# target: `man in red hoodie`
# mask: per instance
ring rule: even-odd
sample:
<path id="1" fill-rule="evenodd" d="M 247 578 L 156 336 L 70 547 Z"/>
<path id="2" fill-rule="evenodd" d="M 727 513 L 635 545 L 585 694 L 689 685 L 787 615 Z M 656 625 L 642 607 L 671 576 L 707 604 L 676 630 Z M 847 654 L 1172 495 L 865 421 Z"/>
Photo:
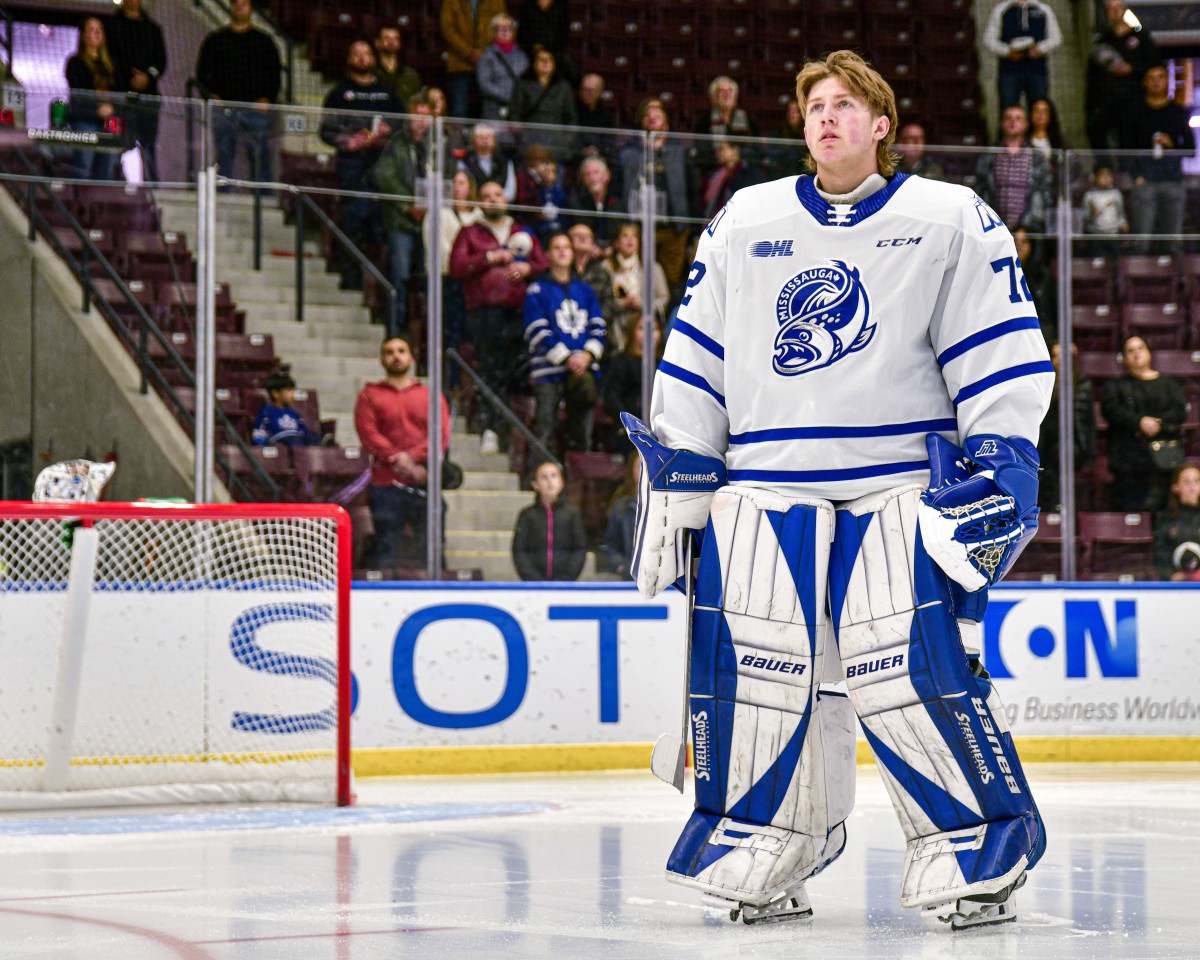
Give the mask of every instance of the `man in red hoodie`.
<path id="1" fill-rule="evenodd" d="M 387 338 L 382 344 L 380 361 L 386 373 L 384 380 L 363 386 L 355 406 L 355 426 L 362 446 L 372 456 L 372 472 L 368 495 L 375 533 L 373 550 L 364 565 L 376 569 L 394 566 L 398 558 L 419 564 L 425 559 L 429 406 L 429 389 L 414 378 L 411 344 L 407 336 L 399 335 Z M 442 456 L 449 449 L 451 419 L 444 396 L 441 400 Z M 412 538 L 403 542 L 405 524 L 411 527 Z"/>
<path id="2" fill-rule="evenodd" d="M 491 389 L 502 397 L 506 394 L 509 380 L 525 358 L 523 310 L 525 294 L 530 281 L 548 268 L 548 262 L 536 237 L 524 227 L 517 225 L 508 213 L 502 185 L 494 181 L 485 181 L 479 188 L 478 194 L 484 221 L 462 227 L 455 241 L 450 258 L 450 274 L 463 282 L 467 313 L 467 334 L 474 347 L 477 370 Z M 481 452 L 498 453 L 497 416 L 489 403 L 481 402 L 471 425 L 481 431 Z"/>

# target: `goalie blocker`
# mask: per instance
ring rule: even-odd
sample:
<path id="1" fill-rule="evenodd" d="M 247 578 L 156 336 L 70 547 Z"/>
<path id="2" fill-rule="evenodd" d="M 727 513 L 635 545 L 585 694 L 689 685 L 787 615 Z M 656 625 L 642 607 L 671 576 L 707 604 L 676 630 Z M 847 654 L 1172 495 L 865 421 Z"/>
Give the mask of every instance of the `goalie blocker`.
<path id="1" fill-rule="evenodd" d="M 700 890 L 753 921 L 810 915 L 803 883 L 838 857 L 845 840 L 844 821 L 853 803 L 853 705 L 877 760 L 908 842 L 900 894 L 903 906 L 932 908 L 956 927 L 1014 919 L 1011 895 L 1044 851 L 1044 833 L 997 699 L 974 650 L 964 649 L 963 635 L 976 629 L 986 601 L 983 592 L 969 594 L 938 566 L 926 545 L 918 512 L 931 506 L 923 488 L 910 485 L 840 506 L 744 487 L 724 487 L 714 494 L 700 562 L 691 650 L 691 718 L 696 767 L 696 808 L 668 861 L 668 879 Z M 683 510 L 672 515 L 674 493 L 652 490 L 660 456 L 642 487 L 660 495 L 654 507 L 657 544 L 664 547 L 695 522 L 697 491 L 690 491 Z M 989 465 L 965 456 L 966 463 L 943 462 L 935 471 L 938 488 L 964 484 Z M 823 685 L 845 675 L 850 702 Z M 1021 523 L 1026 487 L 1009 507 Z M 995 469 L 974 484 L 994 483 Z M 660 576 L 652 593 L 671 583 Z"/>

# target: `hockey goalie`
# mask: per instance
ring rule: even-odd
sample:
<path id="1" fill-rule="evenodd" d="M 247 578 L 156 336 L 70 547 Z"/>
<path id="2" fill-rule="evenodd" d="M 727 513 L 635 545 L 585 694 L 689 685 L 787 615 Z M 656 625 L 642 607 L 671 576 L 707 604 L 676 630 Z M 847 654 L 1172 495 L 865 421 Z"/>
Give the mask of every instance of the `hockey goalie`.
<path id="1" fill-rule="evenodd" d="M 749 922 L 811 916 L 805 884 L 841 854 L 854 797 L 855 718 L 864 730 L 907 840 L 899 898 L 960 928 L 1015 919 L 1014 894 L 1044 852 L 1045 834 L 999 703 L 978 655 L 987 589 L 1007 571 L 1037 527 L 1037 434 L 1053 388 L 1053 372 L 1011 235 L 998 216 L 969 189 L 894 172 L 895 99 L 886 81 L 854 53 L 841 51 L 805 65 L 796 82 L 815 176 L 792 177 L 740 190 L 704 230 L 655 384 L 649 424 L 625 416 L 631 438 L 643 457 L 633 572 L 641 593 L 651 597 L 682 579 L 691 581 L 689 712 L 695 760 L 695 809 L 668 859 L 667 876 Z M 694 571 L 684 560 L 686 539 L 701 544 Z"/>

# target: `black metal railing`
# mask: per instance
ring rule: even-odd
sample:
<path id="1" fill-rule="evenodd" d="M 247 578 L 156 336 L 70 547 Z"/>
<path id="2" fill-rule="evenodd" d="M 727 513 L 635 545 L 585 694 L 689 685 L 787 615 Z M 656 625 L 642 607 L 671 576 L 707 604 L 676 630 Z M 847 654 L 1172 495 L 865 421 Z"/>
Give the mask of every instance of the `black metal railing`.
<path id="1" fill-rule="evenodd" d="M 552 462 L 562 470 L 564 465 L 549 449 L 509 407 L 505 401 L 492 389 L 454 347 L 445 349 L 445 357 L 454 362 L 470 379 L 483 399 L 515 430 L 519 433 L 537 453 L 541 462 Z"/>
<path id="2" fill-rule="evenodd" d="M 195 436 L 196 419 L 151 355 L 151 339 L 159 347 L 168 362 L 194 391 L 197 385 L 194 369 L 190 367 L 152 315 L 137 298 L 112 264 L 98 248 L 76 216 L 51 189 L 47 179 L 31 175 L 21 178 L 25 183 L 24 204 L 29 222 L 28 240 L 35 242 L 40 235 L 75 273 L 83 288 L 82 309 L 86 312 L 94 304 L 133 355 L 138 366 L 140 379 L 139 392 L 146 395 L 150 385 L 165 399 L 188 430 Z M 281 499 L 281 488 L 253 455 L 220 406 L 214 406 L 214 414 L 218 424 L 240 452 L 273 501 Z M 61 220 L 81 241 L 79 256 L 65 244 L 39 210 L 38 197 L 45 194 Z M 99 266 L 104 276 L 114 284 L 122 299 L 134 315 L 137 329 L 132 329 L 124 314 L 95 288 L 91 272 L 93 265 Z M 224 479 L 236 497 L 255 500 L 252 492 L 218 450 L 215 454 Z M 19 153 L 26 165 L 33 167 L 23 153 Z"/>

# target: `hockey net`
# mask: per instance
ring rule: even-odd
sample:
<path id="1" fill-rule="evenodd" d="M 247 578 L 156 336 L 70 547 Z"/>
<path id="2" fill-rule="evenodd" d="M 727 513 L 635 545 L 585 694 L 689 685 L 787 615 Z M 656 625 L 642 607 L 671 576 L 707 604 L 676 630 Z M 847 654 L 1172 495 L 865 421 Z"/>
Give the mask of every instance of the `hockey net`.
<path id="1" fill-rule="evenodd" d="M 209 801 L 294 800 L 350 803 L 349 717 L 351 706 L 349 651 L 350 527 L 345 511 L 330 505 L 57 504 L 0 502 L 0 805 L 11 808 Z"/>

